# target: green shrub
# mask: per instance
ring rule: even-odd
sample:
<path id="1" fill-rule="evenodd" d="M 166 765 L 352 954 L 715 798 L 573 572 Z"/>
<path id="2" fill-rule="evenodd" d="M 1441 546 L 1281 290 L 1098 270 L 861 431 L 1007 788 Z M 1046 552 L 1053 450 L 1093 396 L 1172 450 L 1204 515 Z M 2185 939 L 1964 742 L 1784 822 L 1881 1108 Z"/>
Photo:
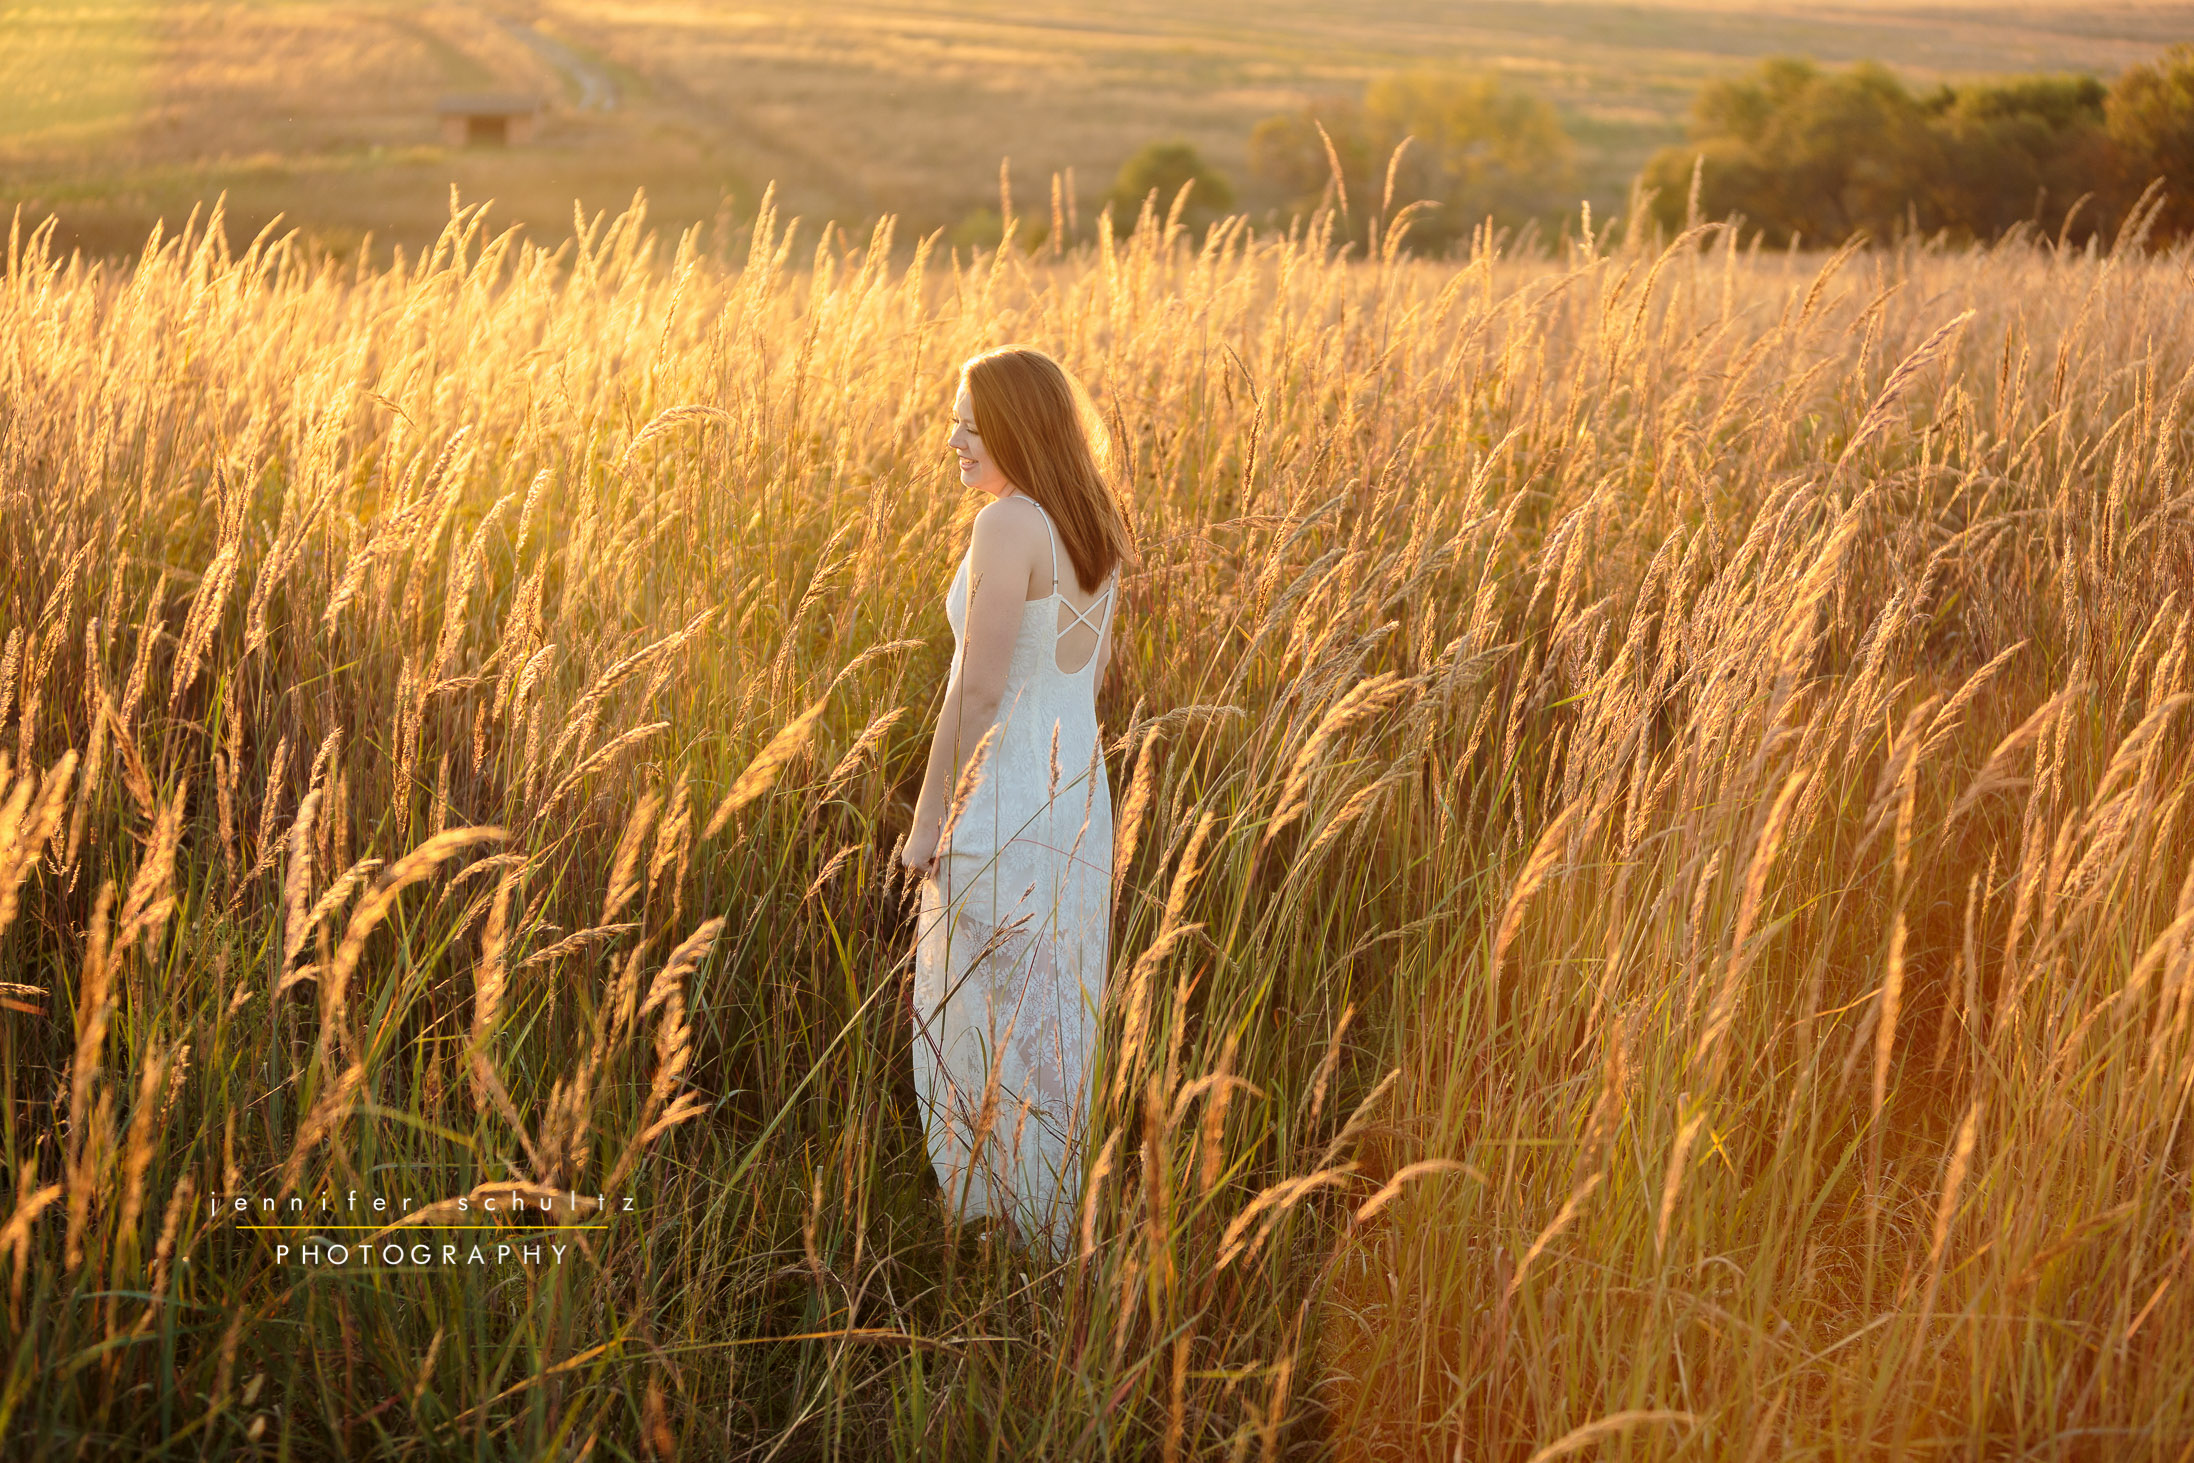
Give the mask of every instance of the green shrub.
<path id="1" fill-rule="evenodd" d="M 1165 218 L 1184 187 L 1191 189 L 1181 218 L 1197 230 L 1227 213 L 1235 205 L 1235 192 L 1226 178 L 1203 159 L 1193 146 L 1181 140 L 1146 144 L 1122 164 L 1108 198 L 1113 210 L 1113 227 L 1121 234 L 1132 230 L 1147 202 L 1159 218 Z"/>

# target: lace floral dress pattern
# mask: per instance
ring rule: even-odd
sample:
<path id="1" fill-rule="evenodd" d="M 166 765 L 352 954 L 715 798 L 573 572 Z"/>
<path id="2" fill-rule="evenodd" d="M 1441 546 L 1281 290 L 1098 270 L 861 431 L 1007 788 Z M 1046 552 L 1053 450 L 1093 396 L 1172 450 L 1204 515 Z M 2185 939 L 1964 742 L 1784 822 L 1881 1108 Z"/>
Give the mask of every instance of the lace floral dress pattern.
<path id="1" fill-rule="evenodd" d="M 1025 603 L 998 713 L 998 728 L 976 784 L 940 850 L 936 875 L 921 886 L 915 962 L 913 1055 L 931 1161 L 949 1204 L 965 1219 L 1010 1217 L 1028 1237 L 1058 1245 L 1071 1233 L 1081 1178 L 1081 1136 L 1108 954 L 1113 850 L 1112 807 L 1095 717 L 1095 667 L 1113 611 L 1116 572 L 1087 611 L 1077 611 L 1058 593 L 1058 539 L 1046 514 L 1052 548 L 1053 592 Z M 964 653 L 969 565 L 964 555 L 945 602 L 955 639 L 954 673 Z M 1097 632 L 1088 658 L 1073 672 L 1059 668 L 1059 641 L 1078 624 Z"/>

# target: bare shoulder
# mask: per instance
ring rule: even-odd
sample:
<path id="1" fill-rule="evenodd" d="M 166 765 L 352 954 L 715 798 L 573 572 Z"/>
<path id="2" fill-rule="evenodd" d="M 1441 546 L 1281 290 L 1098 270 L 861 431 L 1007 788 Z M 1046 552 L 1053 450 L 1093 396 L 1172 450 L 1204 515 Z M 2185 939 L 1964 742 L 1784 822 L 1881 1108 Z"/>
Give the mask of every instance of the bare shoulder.
<path id="1" fill-rule="evenodd" d="M 975 516 L 971 537 L 972 561 L 975 567 L 1008 572 L 1018 569 L 1026 573 L 1046 546 L 1046 526 L 1039 510 L 1029 501 L 1003 497 L 984 506 Z"/>

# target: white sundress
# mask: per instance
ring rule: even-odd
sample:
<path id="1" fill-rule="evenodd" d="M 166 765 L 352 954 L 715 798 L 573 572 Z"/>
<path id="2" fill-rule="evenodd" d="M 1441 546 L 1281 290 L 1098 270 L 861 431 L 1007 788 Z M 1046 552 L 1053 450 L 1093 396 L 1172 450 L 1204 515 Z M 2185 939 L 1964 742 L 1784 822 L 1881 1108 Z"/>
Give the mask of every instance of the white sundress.
<path id="1" fill-rule="evenodd" d="M 1059 593 L 1058 538 L 1046 513 L 1053 568 L 1052 594 L 1025 602 L 998 712 L 998 730 L 969 799 L 941 845 L 935 876 L 922 882 L 915 957 L 913 1059 L 929 1153 L 948 1206 L 965 1219 L 1011 1218 L 1026 1237 L 1058 1250 L 1072 1233 L 1081 1180 L 1082 1135 L 1108 955 L 1112 889 L 1113 812 L 1095 715 L 1095 668 L 1115 606 L 1116 570 L 1088 611 L 1075 611 Z M 964 555 L 946 598 L 957 674 L 965 648 L 969 555 Z M 1058 666 L 1058 642 L 1077 624 L 1098 634 L 1087 660 L 1071 673 Z M 986 728 L 965 726 L 962 735 L 972 747 Z"/>

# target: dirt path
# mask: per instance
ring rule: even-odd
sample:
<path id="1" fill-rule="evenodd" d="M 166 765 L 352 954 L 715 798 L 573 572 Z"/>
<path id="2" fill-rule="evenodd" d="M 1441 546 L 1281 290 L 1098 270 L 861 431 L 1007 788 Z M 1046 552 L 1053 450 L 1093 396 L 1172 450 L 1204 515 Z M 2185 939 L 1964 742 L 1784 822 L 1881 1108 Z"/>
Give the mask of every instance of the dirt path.
<path id="1" fill-rule="evenodd" d="M 574 85 L 578 93 L 576 110 L 608 112 L 615 109 L 620 99 L 618 86 L 609 74 L 567 46 L 524 22 L 498 15 L 495 20 L 509 34 L 533 51 Z"/>
<path id="2" fill-rule="evenodd" d="M 867 185 L 840 161 L 800 136 L 769 126 L 727 98 L 702 96 L 675 75 L 657 68 L 627 73 L 634 78 L 629 96 L 603 64 L 578 48 L 540 30 L 522 15 L 505 12 L 498 0 L 486 0 L 477 7 L 510 37 L 524 44 L 577 90 L 576 111 L 602 113 L 617 111 L 630 118 L 663 123 L 685 134 L 703 154 L 721 157 L 744 176 L 802 183 L 793 211 L 862 217 L 876 210 Z M 595 37 L 599 55 L 610 49 Z"/>

